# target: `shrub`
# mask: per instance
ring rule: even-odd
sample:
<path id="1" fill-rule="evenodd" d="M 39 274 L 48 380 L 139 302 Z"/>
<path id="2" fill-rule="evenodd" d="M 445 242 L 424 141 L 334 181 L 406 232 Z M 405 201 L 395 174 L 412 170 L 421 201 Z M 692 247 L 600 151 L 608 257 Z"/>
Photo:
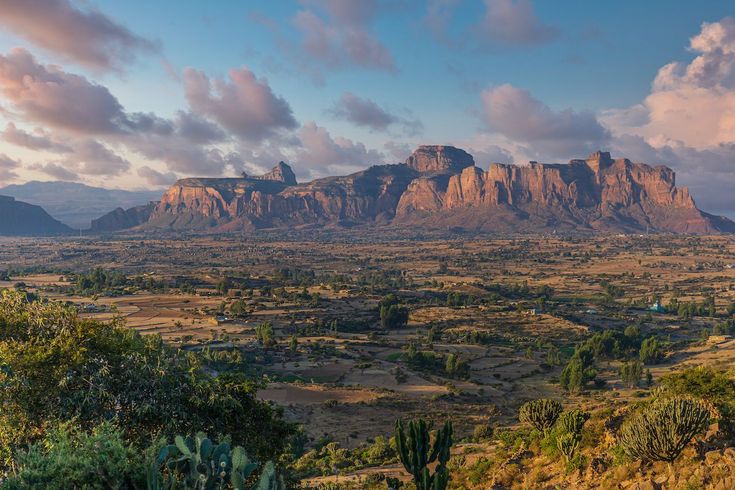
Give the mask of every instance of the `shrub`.
<path id="1" fill-rule="evenodd" d="M 700 401 L 688 398 L 676 397 L 657 399 L 648 407 L 625 423 L 621 430 L 620 441 L 626 453 L 632 457 L 650 461 L 664 461 L 670 464 L 677 458 L 694 436 L 704 431 L 709 424 L 710 416 L 708 408 Z"/>
<path id="2" fill-rule="evenodd" d="M 654 337 L 649 337 L 642 342 L 639 354 L 640 361 L 645 364 L 656 364 L 662 360 L 664 356 L 663 347 L 659 341 Z"/>
<path id="3" fill-rule="evenodd" d="M 562 405 L 556 401 L 548 399 L 539 399 L 528 402 L 521 406 L 519 413 L 519 420 L 523 423 L 527 423 L 533 426 L 537 429 L 547 434 L 549 429 L 553 426 L 562 410 Z"/>
<path id="4" fill-rule="evenodd" d="M 31 445 L 28 450 L 18 453 L 16 459 L 17 471 L 9 476 L 5 482 L 0 483 L 0 488 L 6 490 L 44 488 L 50 490 L 59 490 L 71 488 L 99 489 L 118 488 L 143 488 L 146 473 L 143 456 L 124 441 L 122 433 L 110 424 L 106 423 L 96 427 L 87 433 L 70 424 L 63 424 L 47 433 L 44 439 Z"/>

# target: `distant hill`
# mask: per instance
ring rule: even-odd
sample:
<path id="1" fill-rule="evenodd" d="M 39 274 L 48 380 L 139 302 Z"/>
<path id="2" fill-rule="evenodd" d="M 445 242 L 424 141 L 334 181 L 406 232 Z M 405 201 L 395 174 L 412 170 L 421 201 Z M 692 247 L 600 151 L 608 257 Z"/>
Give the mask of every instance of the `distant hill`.
<path id="1" fill-rule="evenodd" d="M 38 206 L 15 200 L 13 197 L 0 195 L 0 236 L 45 236 L 72 233 L 72 229 L 50 216 L 44 209 Z"/>
<path id="2" fill-rule="evenodd" d="M 71 182 L 46 182 L 33 181 L 23 184 L 7 186 L 0 189 L 0 194 L 12 196 L 21 201 L 41 206 L 53 217 L 76 230 L 80 229 L 90 229 L 91 221 L 117 208 L 129 208 L 146 204 L 153 200 L 159 200 L 161 192 L 157 191 L 131 191 L 99 188 Z"/>

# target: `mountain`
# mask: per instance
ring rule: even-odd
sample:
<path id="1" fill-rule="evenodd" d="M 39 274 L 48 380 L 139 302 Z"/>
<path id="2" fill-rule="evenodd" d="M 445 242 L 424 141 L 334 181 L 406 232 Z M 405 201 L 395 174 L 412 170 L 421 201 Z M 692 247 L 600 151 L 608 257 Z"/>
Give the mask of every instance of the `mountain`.
<path id="1" fill-rule="evenodd" d="M 597 152 L 584 159 L 575 159 L 566 164 L 541 164 L 533 161 L 527 166 L 491 164 L 487 171 L 477 168 L 471 154 L 450 146 L 420 146 L 403 164 L 375 166 L 347 176 L 325 178 L 298 184 L 289 165 L 281 162 L 265 176 L 234 178 L 192 178 L 179 180 L 167 190 L 142 227 L 152 229 L 221 232 L 287 227 L 324 226 L 386 225 L 408 229 L 458 229 L 494 232 L 577 231 L 625 232 L 656 231 L 692 233 L 735 232 L 735 224 L 726 218 L 713 216 L 699 210 L 686 188 L 676 188 L 674 171 L 664 166 L 653 167 L 622 158 L 613 160 L 608 152 Z"/>
<path id="2" fill-rule="evenodd" d="M 0 194 L 9 195 L 26 202 L 41 206 L 52 216 L 75 229 L 86 229 L 90 227 L 91 220 L 118 207 L 127 208 L 145 204 L 160 197 L 160 191 L 131 191 L 99 188 L 71 182 L 46 182 L 32 181 L 24 184 L 10 185 L 0 189 Z"/>
<path id="3" fill-rule="evenodd" d="M 15 200 L 13 197 L 0 195 L 0 236 L 44 236 L 64 234 L 72 232 L 70 228 L 53 218 L 42 208 L 38 206 Z"/>
<path id="4" fill-rule="evenodd" d="M 147 222 L 152 212 L 158 203 L 157 201 L 153 201 L 145 205 L 137 206 L 127 209 L 119 207 L 97 219 L 91 220 L 91 232 L 108 232 L 132 228 Z"/>

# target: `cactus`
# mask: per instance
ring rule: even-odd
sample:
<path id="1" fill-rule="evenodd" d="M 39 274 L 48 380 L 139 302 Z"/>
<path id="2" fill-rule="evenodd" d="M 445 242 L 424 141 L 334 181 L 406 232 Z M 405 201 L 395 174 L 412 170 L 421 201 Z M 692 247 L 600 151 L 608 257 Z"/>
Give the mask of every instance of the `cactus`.
<path id="1" fill-rule="evenodd" d="M 557 446 L 560 451 L 564 456 L 567 463 L 572 459 L 581 439 L 581 435 L 577 433 L 565 432 L 557 436 L 556 441 Z"/>
<path id="2" fill-rule="evenodd" d="M 562 410 L 562 406 L 558 401 L 547 399 L 539 399 L 528 402 L 521 406 L 519 413 L 519 420 L 523 423 L 529 423 L 537 429 L 543 431 L 546 437 L 550 428 L 554 425 Z"/>
<path id="3" fill-rule="evenodd" d="M 561 433 L 569 433 L 581 435 L 582 428 L 591 415 L 589 413 L 578 409 L 574 409 L 563 413 L 559 416 L 556 424 Z"/>
<path id="4" fill-rule="evenodd" d="M 556 439 L 556 444 L 561 453 L 563 454 L 567 463 L 571 460 L 578 447 L 581 440 L 583 426 L 590 417 L 590 413 L 577 409 L 561 413 L 556 422 L 555 429 L 557 434 Z"/>
<path id="5" fill-rule="evenodd" d="M 710 412 L 707 406 L 701 401 L 683 397 L 657 398 L 651 405 L 642 412 L 625 423 L 621 431 L 620 440 L 622 447 L 629 456 L 650 461 L 664 461 L 671 465 L 694 436 L 706 430 L 710 421 Z"/>
<path id="6" fill-rule="evenodd" d="M 258 467 L 257 463 L 250 460 L 242 447 L 231 448 L 229 443 L 224 442 L 216 445 L 201 432 L 194 437 L 175 436 L 174 444 L 165 446 L 160 450 L 156 462 L 149 470 L 147 477 L 147 490 L 167 490 L 174 489 L 203 490 L 232 488 L 236 490 L 245 490 L 247 481 Z M 283 482 L 276 473 L 273 463 L 269 462 L 265 464 L 258 483 L 251 490 L 280 490 L 284 488 Z"/>
<path id="7" fill-rule="evenodd" d="M 449 480 L 449 473 L 446 465 L 450 456 L 450 449 L 452 445 L 452 422 L 446 422 L 441 430 L 437 431 L 434 438 L 433 445 L 430 445 L 430 426 L 422 419 L 409 421 L 407 433 L 401 420 L 396 421 L 395 439 L 400 460 L 404 467 L 412 476 L 417 490 L 446 490 Z M 438 463 L 432 475 L 427 466 L 436 460 Z"/>

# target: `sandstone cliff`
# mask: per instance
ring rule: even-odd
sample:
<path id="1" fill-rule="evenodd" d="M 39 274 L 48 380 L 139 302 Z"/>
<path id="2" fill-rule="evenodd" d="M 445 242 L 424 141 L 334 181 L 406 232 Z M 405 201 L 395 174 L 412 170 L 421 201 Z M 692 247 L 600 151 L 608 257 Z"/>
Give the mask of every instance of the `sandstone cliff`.
<path id="1" fill-rule="evenodd" d="M 735 225 L 729 220 L 709 215 L 699 210 L 686 188 L 676 188 L 674 171 L 664 166 L 655 167 L 622 159 L 612 159 L 609 153 L 597 152 L 584 159 L 573 160 L 566 164 L 541 164 L 533 162 L 526 166 L 493 164 L 485 171 L 475 166 L 472 156 L 462 150 L 448 146 L 421 146 L 403 164 L 375 166 L 348 176 L 319 179 L 308 183 L 297 184 L 289 166 L 281 162 L 269 173 L 259 177 L 182 179 L 168 189 L 144 226 L 150 228 L 231 231 L 278 227 L 374 225 L 509 232 L 518 231 L 578 230 L 599 231 L 662 231 L 700 233 L 735 231 Z"/>

